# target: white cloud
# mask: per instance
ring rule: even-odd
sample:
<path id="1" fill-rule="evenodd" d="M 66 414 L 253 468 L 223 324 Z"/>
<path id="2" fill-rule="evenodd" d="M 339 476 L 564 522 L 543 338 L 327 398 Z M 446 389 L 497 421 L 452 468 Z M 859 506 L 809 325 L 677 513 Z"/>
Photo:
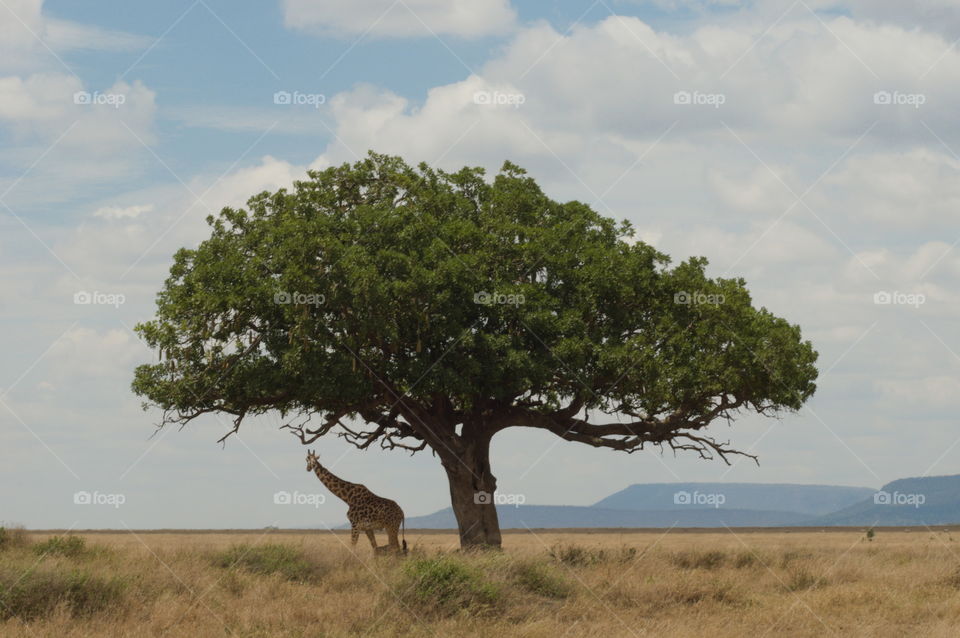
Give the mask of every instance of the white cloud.
<path id="1" fill-rule="evenodd" d="M 472 38 L 488 35 L 505 35 L 513 29 L 516 15 L 508 0 L 405 0 L 398 2 L 386 0 L 283 0 L 285 25 L 290 28 L 319 32 L 328 35 L 346 35 L 369 34 L 377 36 L 406 37 L 431 37 L 435 34 Z"/>
<path id="2" fill-rule="evenodd" d="M 879 379 L 875 383 L 876 390 L 887 398 L 900 403 L 905 403 L 914 407 L 943 407 L 956 406 L 960 400 L 960 378 L 947 376 L 930 376 L 919 378 Z"/>
<path id="3" fill-rule="evenodd" d="M 132 365 L 144 356 L 146 351 L 133 335 L 123 329 L 111 329 L 100 331 L 84 327 L 77 327 L 70 330 L 50 348 L 48 356 L 53 365 L 49 366 L 50 378 L 43 380 L 54 386 L 61 386 L 72 380 L 87 378 L 114 378 L 128 375 Z"/>
<path id="4" fill-rule="evenodd" d="M 216 176 L 200 175 L 186 182 L 189 190 L 178 184 L 127 194 L 127 198 L 151 203 L 132 206 L 119 206 L 112 202 L 99 207 L 94 216 L 106 221 L 80 224 L 54 244 L 53 250 L 82 277 L 89 278 L 89 285 L 104 290 L 124 291 L 132 299 L 143 291 L 145 300 L 153 300 L 148 288 L 156 286 L 164 279 L 171 255 L 180 247 L 195 245 L 209 233 L 205 220 L 208 215 L 218 213 L 222 207 L 243 207 L 250 197 L 265 190 L 270 191 L 292 186 L 293 180 L 305 178 L 306 168 L 266 156 L 256 164 L 236 170 L 215 182 Z M 53 295 L 65 299 L 77 285 L 76 281 L 64 280 Z M 198 202 L 191 192 L 204 197 Z"/>
<path id="5" fill-rule="evenodd" d="M 39 130 L 47 124 L 53 121 L 66 119 L 66 114 L 72 107 L 73 94 L 82 88 L 80 81 L 73 76 L 60 73 L 37 73 L 26 77 L 14 76 L 0 77 L 0 120 L 12 125 L 21 134 L 31 130 Z"/>
<path id="6" fill-rule="evenodd" d="M 154 40 L 149 37 L 132 34 L 51 18 L 43 12 L 43 0 L 5 0 L 0 6 L 0 72 L 7 71 L 29 72 L 37 69 L 54 67 L 62 71 L 64 61 L 56 59 L 58 55 L 73 50 L 129 51 L 146 48 Z"/>
<path id="7" fill-rule="evenodd" d="M 931 31 L 956 35 L 960 29 L 960 16 L 957 0 L 923 0 L 919 2 L 904 2 L 899 0 L 820 0 L 814 6 L 830 7 L 842 10 L 849 10 L 856 18 L 892 23 L 908 28 L 918 27 Z"/>
<path id="8" fill-rule="evenodd" d="M 779 213 L 785 211 L 794 204 L 796 198 L 790 191 L 797 192 L 799 180 L 792 176 L 788 167 L 779 170 L 775 167 L 755 166 L 746 170 L 741 174 L 733 174 L 730 167 L 721 166 L 708 169 L 708 182 L 721 202 L 735 212 L 768 215 L 773 212 Z M 745 168 L 738 166 L 739 171 Z"/>
<path id="9" fill-rule="evenodd" d="M 44 41 L 52 48 L 57 51 L 63 51 L 79 49 L 107 51 L 134 51 L 144 49 L 151 45 L 154 40 L 152 37 L 104 29 L 94 26 L 52 19 L 46 19 L 44 34 Z"/>
<path id="10" fill-rule="evenodd" d="M 6 202 L 18 208 L 22 202 L 61 201 L 108 178 L 125 178 L 142 168 L 130 152 L 155 141 L 153 127 L 156 109 L 154 92 L 138 81 L 130 83 L 118 81 L 109 87 L 86 86 L 66 63 L 64 53 L 76 49 L 128 51 L 146 47 L 151 39 L 50 18 L 43 10 L 42 0 L 9 0 L 0 6 L 0 130 L 10 138 L 2 154 L 5 178 L 0 178 L 0 192 L 16 185 Z M 50 180 L 56 180 L 57 189 L 49 188 Z"/>
<path id="11" fill-rule="evenodd" d="M 900 152 L 882 152 L 852 157 L 824 180 L 824 195 L 859 219 L 888 228 L 893 227 L 903 231 L 920 225 L 929 230 L 929 225 L 956 228 L 960 215 L 960 161 L 943 152 L 922 147 Z"/>
<path id="12" fill-rule="evenodd" d="M 144 147 L 156 142 L 154 126 L 157 109 L 154 92 L 139 81 L 128 83 L 120 81 L 111 86 L 99 88 L 85 87 L 74 76 L 56 73 L 40 73 L 25 77 L 0 78 L 0 128 L 11 132 L 16 143 L 6 150 L 4 160 L 12 166 L 0 180 L 0 187 L 17 185 L 8 198 L 8 203 L 65 201 L 79 190 L 89 189 L 99 182 L 130 177 L 143 169 L 142 157 L 148 153 Z M 58 189 L 49 188 L 50 179 L 57 179 Z M 26 179 L 17 182 L 19 175 L 26 175 Z"/>
<path id="13" fill-rule="evenodd" d="M 108 206 L 97 209 L 93 214 L 94 217 L 98 217 L 110 220 L 129 218 L 135 218 L 146 212 L 153 211 L 154 205 L 133 205 L 125 207 L 118 207 Z"/>

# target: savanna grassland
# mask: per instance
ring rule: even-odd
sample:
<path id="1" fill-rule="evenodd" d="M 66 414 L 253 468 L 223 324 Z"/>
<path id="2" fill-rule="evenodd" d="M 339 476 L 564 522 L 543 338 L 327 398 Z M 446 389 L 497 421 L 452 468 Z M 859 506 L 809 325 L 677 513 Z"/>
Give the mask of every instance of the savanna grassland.
<path id="1" fill-rule="evenodd" d="M 950 636 L 960 635 L 960 534 L 948 530 L 878 531 L 871 539 L 861 530 L 836 531 L 602 532 L 517 532 L 504 534 L 504 552 L 461 555 L 454 534 L 406 532 L 412 550 L 408 558 L 375 557 L 363 542 L 353 555 L 345 533 L 303 532 L 162 533 L 138 532 L 51 534 L 8 529 L 0 534 L 0 636 L 292 636 L 478 636 L 482 637 L 635 636 Z"/>

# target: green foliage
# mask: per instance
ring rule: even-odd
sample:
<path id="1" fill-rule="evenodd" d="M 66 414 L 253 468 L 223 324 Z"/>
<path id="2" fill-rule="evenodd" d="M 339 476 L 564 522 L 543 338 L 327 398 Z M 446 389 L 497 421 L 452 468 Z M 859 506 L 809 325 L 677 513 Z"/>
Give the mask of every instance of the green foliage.
<path id="1" fill-rule="evenodd" d="M 313 583 L 319 582 L 325 571 L 322 566 L 309 560 L 300 549 L 289 545 L 279 544 L 269 544 L 253 546 L 245 545 L 235 545 L 214 555 L 213 562 L 215 566 L 228 569 L 239 568 L 257 574 L 277 574 L 287 580 L 298 582 Z"/>
<path id="2" fill-rule="evenodd" d="M 622 439 L 634 430 L 579 431 L 579 442 L 634 450 L 644 441 L 660 443 L 746 408 L 768 414 L 799 407 L 815 392 L 816 353 L 797 327 L 754 305 L 742 279 L 708 278 L 705 259 L 695 257 L 672 267 L 668 256 L 633 238 L 631 226 L 602 216 L 583 203 L 552 201 L 522 169 L 508 161 L 490 183 L 478 167 L 448 173 L 422 164 L 413 168 L 399 158 L 371 153 L 365 160 L 312 172 L 291 189 L 252 196 L 245 209 L 226 208 L 208 219 L 211 235 L 197 247 L 180 249 L 157 301 L 157 317 L 136 329 L 162 360 L 137 367 L 132 389 L 165 412 L 165 422 L 185 422 L 205 412 L 222 411 L 238 419 L 272 410 L 355 417 L 381 426 L 376 435 L 428 439 L 453 430 L 453 424 L 499 420 L 506 426 L 522 424 L 548 428 L 557 421 L 536 419 L 570 405 L 648 423 L 628 445 Z M 420 406 L 444 424 L 428 432 L 417 419 L 397 420 L 396 397 L 403 395 L 405 406 Z M 704 440 L 678 439 L 688 449 L 700 449 Z M 441 452 L 455 447 L 432 440 L 427 443 Z M 354 444 L 373 442 L 345 432 Z"/>
<path id="3" fill-rule="evenodd" d="M 86 540 L 82 537 L 69 535 L 67 536 L 54 536 L 33 546 L 33 550 L 36 554 L 41 556 L 48 555 L 58 555 L 70 558 L 77 558 L 85 555 L 88 551 L 86 544 Z"/>
<path id="4" fill-rule="evenodd" d="M 447 616 L 462 613 L 477 615 L 491 612 L 503 603 L 504 598 L 501 587 L 487 579 L 480 569 L 459 558 L 448 556 L 433 557 L 409 561 L 402 569 L 402 577 L 393 589 L 393 595 L 405 605 L 417 612 Z"/>
<path id="5" fill-rule="evenodd" d="M 875 536 L 875 530 L 872 526 L 866 530 L 865 536 L 868 541 L 872 542 Z"/>
<path id="6" fill-rule="evenodd" d="M 51 614 L 58 606 L 66 604 L 73 616 L 86 616 L 109 609 L 119 604 L 127 586 L 121 579 L 106 579 L 94 576 L 82 571 L 65 571 L 61 569 L 42 567 L 24 572 L 23 569 L 4 566 L 0 571 L 0 620 L 16 617 L 25 621 L 41 618 Z"/>
<path id="7" fill-rule="evenodd" d="M 524 590 L 543 597 L 559 599 L 568 597 L 572 591 L 570 583 L 560 576 L 551 566 L 540 561 L 527 560 L 517 562 L 511 565 L 510 572 L 514 583 Z"/>

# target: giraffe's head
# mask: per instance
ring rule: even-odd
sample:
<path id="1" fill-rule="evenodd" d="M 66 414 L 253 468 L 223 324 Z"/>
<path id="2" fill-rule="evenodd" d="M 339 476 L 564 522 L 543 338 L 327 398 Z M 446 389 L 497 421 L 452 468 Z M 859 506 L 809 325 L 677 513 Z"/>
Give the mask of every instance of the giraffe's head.
<path id="1" fill-rule="evenodd" d="M 314 451 L 308 451 L 307 458 L 307 465 L 306 470 L 309 472 L 313 472 L 320 467 L 320 463 L 316 454 Z"/>

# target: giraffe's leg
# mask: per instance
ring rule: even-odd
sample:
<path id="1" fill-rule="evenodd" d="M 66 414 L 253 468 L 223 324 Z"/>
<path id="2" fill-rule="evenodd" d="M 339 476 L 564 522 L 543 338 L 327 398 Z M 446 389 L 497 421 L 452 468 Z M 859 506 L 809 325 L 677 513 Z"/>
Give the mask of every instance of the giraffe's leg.
<path id="1" fill-rule="evenodd" d="M 399 535 L 399 530 L 396 526 L 387 528 L 388 538 L 388 546 L 394 550 L 399 553 L 400 552 Z"/>
<path id="2" fill-rule="evenodd" d="M 371 529 L 367 529 L 366 534 L 375 552 L 377 551 L 376 537 L 374 531 Z"/>
<path id="3" fill-rule="evenodd" d="M 355 551 L 358 540 L 360 531 L 357 527 L 352 527 L 351 532 L 351 547 Z"/>

